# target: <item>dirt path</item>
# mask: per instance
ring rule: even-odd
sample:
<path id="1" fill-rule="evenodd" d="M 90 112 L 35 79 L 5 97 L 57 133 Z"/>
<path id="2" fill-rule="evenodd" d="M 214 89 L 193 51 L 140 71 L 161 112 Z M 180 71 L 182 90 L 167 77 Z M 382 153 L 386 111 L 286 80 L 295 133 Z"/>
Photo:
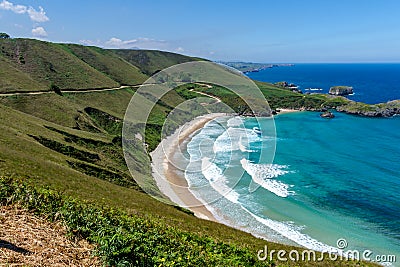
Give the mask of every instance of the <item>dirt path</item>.
<path id="1" fill-rule="evenodd" d="M 152 85 L 154 84 L 140 84 L 142 85 L 123 86 L 112 88 L 93 89 L 71 90 L 61 90 L 62 93 L 77 93 L 96 92 L 113 91 L 128 88 L 138 88 L 141 86 Z M 45 94 L 54 93 L 54 91 L 50 91 L 46 90 L 48 91 L 30 91 L 20 92 L 4 93 L 0 93 L 0 97 L 12 96 L 23 95 L 38 95 Z M 218 103 L 222 101 L 217 97 L 203 92 L 194 91 L 192 88 L 190 91 L 215 99 Z M 207 84 L 200 83 L 196 83 L 196 84 L 210 88 L 212 88 L 212 86 Z"/>
<path id="2" fill-rule="evenodd" d="M 220 98 L 217 97 L 203 92 L 195 91 L 194 89 L 190 89 L 191 92 L 194 92 L 208 97 L 212 98 L 216 100 L 216 103 L 218 103 L 222 102 Z M 208 84 L 199 83 L 195 83 L 195 84 L 207 87 L 208 88 L 212 88 L 212 86 Z"/>
<path id="3" fill-rule="evenodd" d="M 136 88 L 140 86 L 141 85 L 135 85 L 133 86 L 122 86 L 113 88 L 93 89 L 72 90 L 61 90 L 62 93 L 77 93 L 94 92 L 111 91 L 118 90 L 131 87 Z M 23 92 L 4 93 L 0 93 L 0 96 L 7 96 L 26 95 L 38 95 L 45 94 L 54 93 L 54 91 L 27 91 Z"/>

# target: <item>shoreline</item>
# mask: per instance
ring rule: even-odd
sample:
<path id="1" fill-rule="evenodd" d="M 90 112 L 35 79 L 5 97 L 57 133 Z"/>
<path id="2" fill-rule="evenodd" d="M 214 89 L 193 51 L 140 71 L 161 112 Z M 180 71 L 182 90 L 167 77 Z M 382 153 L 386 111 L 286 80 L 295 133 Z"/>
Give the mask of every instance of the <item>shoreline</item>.
<path id="1" fill-rule="evenodd" d="M 193 212 L 196 217 L 221 223 L 214 215 L 205 204 L 198 199 L 189 189 L 187 181 L 184 176 L 184 173 L 169 160 L 173 155 L 182 150 L 182 147 L 185 147 L 190 140 L 192 135 L 202 128 L 205 124 L 214 119 L 220 117 L 227 116 L 227 113 L 213 113 L 197 117 L 181 126 L 171 135 L 166 137 L 162 140 L 154 151 L 150 153 L 152 160 L 151 164 L 153 177 L 160 191 L 174 203 Z M 271 116 L 274 117 L 283 114 L 302 112 L 302 110 L 290 109 L 281 108 L 278 114 Z M 174 185 L 172 188 L 170 184 Z"/>
<path id="2" fill-rule="evenodd" d="M 272 116 L 275 117 L 279 115 L 291 113 L 302 112 L 305 110 L 292 109 L 282 108 L 278 108 L 276 109 L 280 111 L 275 115 Z"/>
<path id="3" fill-rule="evenodd" d="M 245 216 L 253 216 L 251 218 L 261 223 L 263 227 L 268 227 L 271 231 L 282 235 L 283 239 L 276 239 L 263 233 L 254 232 L 246 226 L 236 224 L 225 216 L 196 197 L 190 190 L 186 179 L 183 172 L 184 168 L 179 169 L 179 166 L 175 166 L 173 161 L 168 159 L 178 153 L 187 146 L 193 135 L 207 123 L 215 118 L 229 116 L 225 113 L 213 113 L 198 117 L 180 127 L 171 135 L 163 139 L 154 151 L 150 154 L 152 158 L 152 165 L 153 176 L 160 191 L 175 204 L 193 212 L 195 217 L 226 225 L 236 229 L 250 234 L 255 237 L 277 243 L 289 245 L 297 245 L 306 248 L 321 251 L 324 249 L 333 249 L 331 247 L 311 238 L 311 244 L 315 243 L 323 248 L 313 248 L 309 244 L 305 244 L 282 233 L 276 228 L 276 224 L 266 223 L 258 220 L 256 215 L 253 214 L 246 209 L 241 209 L 242 213 L 245 212 Z M 282 114 L 288 113 L 301 112 L 300 110 L 283 109 Z M 294 234 L 297 235 L 296 230 Z"/>
<path id="4" fill-rule="evenodd" d="M 154 151 L 150 153 L 152 160 L 151 166 L 152 166 L 153 177 L 161 192 L 166 196 L 174 203 L 180 206 L 188 209 L 192 211 L 196 217 L 221 223 L 212 213 L 205 204 L 195 197 L 188 187 L 187 181 L 184 176 L 184 173 L 168 159 L 181 150 L 181 146 L 186 146 L 188 139 L 208 122 L 216 118 L 226 116 L 226 113 L 213 113 L 197 117 L 180 127 L 171 135 L 163 139 Z M 172 188 L 170 184 L 174 185 Z"/>
<path id="5" fill-rule="evenodd" d="M 262 227 L 266 227 L 273 233 L 270 237 L 264 231 L 261 235 L 260 232 L 255 232 L 245 226 L 236 224 L 217 210 L 205 204 L 192 193 L 188 187 L 188 183 L 182 171 L 171 162 L 168 158 L 179 152 L 183 148 L 185 148 L 190 141 L 193 135 L 207 123 L 215 118 L 227 116 L 229 114 L 221 113 L 215 113 L 198 117 L 180 127 L 171 135 L 163 139 L 154 151 L 150 154 L 152 158 L 152 165 L 153 176 L 160 191 L 166 196 L 175 204 L 188 209 L 193 212 L 195 217 L 223 224 L 228 226 L 250 234 L 254 237 L 281 244 L 298 246 L 317 251 L 331 251 L 337 249 L 315 238 L 302 233 L 300 230 L 289 228 L 284 222 L 274 221 L 270 219 L 264 220 L 246 209 L 243 210 L 249 213 L 251 218 L 261 223 Z M 301 112 L 301 110 L 283 109 L 282 114 L 288 113 Z M 277 239 L 275 233 L 282 237 Z"/>

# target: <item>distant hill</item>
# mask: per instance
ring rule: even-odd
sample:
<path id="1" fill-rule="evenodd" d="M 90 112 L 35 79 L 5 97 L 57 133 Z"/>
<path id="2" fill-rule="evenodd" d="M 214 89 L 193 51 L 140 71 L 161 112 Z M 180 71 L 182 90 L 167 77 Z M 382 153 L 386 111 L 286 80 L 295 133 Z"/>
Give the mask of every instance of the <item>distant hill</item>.
<path id="1" fill-rule="evenodd" d="M 150 76 L 159 71 L 165 68 L 173 65 L 187 62 L 197 60 L 204 60 L 206 59 L 196 58 L 190 57 L 174 53 L 161 51 L 149 50 L 111 50 L 121 57 L 133 65 L 139 68 L 146 74 Z"/>
<path id="2" fill-rule="evenodd" d="M 167 52 L 146 50 L 111 50 L 74 44 L 59 44 L 30 39 L 20 39 L 0 39 L 0 92 L 43 91 L 56 87 L 62 89 L 70 89 L 74 90 L 98 88 L 111 88 L 123 85 L 135 85 L 143 83 L 150 75 L 158 70 L 180 63 L 192 61 L 199 59 Z"/>
<path id="3" fill-rule="evenodd" d="M 274 64 L 262 63 L 242 62 L 226 62 L 222 61 L 218 63 L 221 63 L 236 69 L 244 73 L 251 72 L 258 72 L 258 71 L 270 68 L 276 67 L 289 66 L 293 66 L 293 64 Z"/>

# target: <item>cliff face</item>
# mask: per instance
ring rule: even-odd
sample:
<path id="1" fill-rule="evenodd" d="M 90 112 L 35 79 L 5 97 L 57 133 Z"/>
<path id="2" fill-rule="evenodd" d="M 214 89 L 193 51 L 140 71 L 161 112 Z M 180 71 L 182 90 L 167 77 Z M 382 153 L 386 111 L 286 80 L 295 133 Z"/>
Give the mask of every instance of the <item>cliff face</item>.
<path id="1" fill-rule="evenodd" d="M 333 86 L 335 87 L 331 87 L 329 91 L 329 94 L 334 95 L 339 95 L 341 96 L 346 95 L 353 94 L 353 87 L 347 86 Z"/>

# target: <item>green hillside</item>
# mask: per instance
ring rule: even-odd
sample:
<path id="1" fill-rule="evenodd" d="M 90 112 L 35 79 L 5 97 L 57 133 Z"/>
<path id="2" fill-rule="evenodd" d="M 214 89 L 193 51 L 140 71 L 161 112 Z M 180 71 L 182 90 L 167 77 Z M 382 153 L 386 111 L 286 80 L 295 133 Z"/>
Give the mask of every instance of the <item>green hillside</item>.
<path id="1" fill-rule="evenodd" d="M 0 55 L 0 92 L 20 91 L 29 90 L 33 88 L 36 90 L 46 90 L 49 88 L 46 84 L 38 82 L 27 73 L 17 68 L 12 62 L 12 61 Z"/>
<path id="2" fill-rule="evenodd" d="M 195 60 L 203 60 L 205 59 L 194 58 L 174 53 L 168 52 L 159 51 L 151 50 L 125 50 L 122 49 L 118 50 L 111 50 L 122 58 L 133 65 L 139 68 L 146 74 L 150 76 L 159 71 L 170 66 Z"/>
<path id="3" fill-rule="evenodd" d="M 43 86 L 49 90 L 52 84 L 62 89 L 108 88 L 119 86 L 119 84 L 104 74 L 98 71 L 75 56 L 66 50 L 62 45 L 35 40 L 25 39 L 5 39 L 0 41 L 1 49 L 1 53 L 0 57 L 7 59 L 13 67 L 23 72 L 28 75 L 37 82 L 43 85 L 41 88 L 36 88 L 26 82 L 21 89 L 29 91 L 42 90 Z M 19 88 L 10 88 L 9 91 L 15 90 Z"/>
<path id="4" fill-rule="evenodd" d="M 69 49 L 73 54 L 83 61 L 97 70 L 105 74 L 115 81 L 122 85 L 135 85 L 143 83 L 148 77 L 140 71 L 140 69 L 130 64 L 114 53 L 112 51 L 103 49 L 96 47 L 91 47 L 73 44 L 68 44 L 64 46 Z"/>
<path id="5" fill-rule="evenodd" d="M 122 85 L 137 85 L 142 83 L 149 77 L 148 75 L 156 71 L 180 63 L 199 59 L 167 52 L 140 50 L 111 50 L 72 44 L 57 44 L 31 39 L 18 39 L 0 39 L 0 92 L 23 92 L 52 90 L 56 88 L 63 90 L 74 90 L 118 87 Z"/>

